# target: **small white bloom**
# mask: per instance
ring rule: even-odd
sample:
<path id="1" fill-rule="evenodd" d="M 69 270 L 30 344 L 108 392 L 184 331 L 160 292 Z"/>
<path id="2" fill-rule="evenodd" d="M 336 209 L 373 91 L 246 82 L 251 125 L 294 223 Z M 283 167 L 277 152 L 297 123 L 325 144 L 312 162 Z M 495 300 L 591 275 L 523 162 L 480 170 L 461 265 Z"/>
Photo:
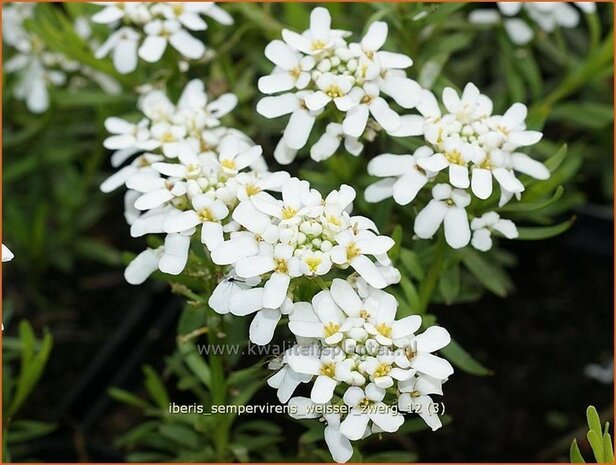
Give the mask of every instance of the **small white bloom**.
<path id="1" fill-rule="evenodd" d="M 442 223 L 444 223 L 445 237 L 448 244 L 453 248 L 460 248 L 466 246 L 469 242 L 471 237 L 468 217 L 465 209 L 470 203 L 470 196 L 467 192 L 457 189 L 452 189 L 448 184 L 437 184 L 432 190 L 433 199 L 427 205 L 417 216 L 415 221 L 414 230 L 418 237 L 425 239 L 433 237 Z"/>
<path id="2" fill-rule="evenodd" d="M 471 228 L 473 232 L 472 243 L 473 247 L 481 251 L 487 251 L 491 249 L 492 245 L 491 235 L 494 230 L 509 239 L 514 239 L 518 237 L 518 232 L 516 226 L 511 220 L 503 219 L 495 212 L 487 212 L 479 218 L 476 218 L 471 221 Z"/>

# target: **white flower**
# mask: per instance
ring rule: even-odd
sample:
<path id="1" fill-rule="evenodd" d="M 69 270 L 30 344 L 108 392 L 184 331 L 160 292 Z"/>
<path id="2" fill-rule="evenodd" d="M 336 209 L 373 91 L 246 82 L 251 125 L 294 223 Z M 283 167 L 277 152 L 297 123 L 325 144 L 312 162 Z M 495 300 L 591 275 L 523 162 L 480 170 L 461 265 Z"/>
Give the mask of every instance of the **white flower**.
<path id="1" fill-rule="evenodd" d="M 468 218 L 465 208 L 470 204 L 470 196 L 467 192 L 457 189 L 452 189 L 448 184 L 437 184 L 432 190 L 433 200 L 430 201 L 424 209 L 420 211 L 415 220 L 414 229 L 416 235 L 424 240 L 433 237 L 443 222 L 444 224 L 445 234 L 445 238 L 448 244 L 453 248 L 460 248 L 466 246 L 469 242 L 471 237 Z"/>
<path id="2" fill-rule="evenodd" d="M 597 10 L 594 2 L 497 2 L 498 8 L 504 17 L 502 20 L 506 31 L 512 42 L 518 45 L 524 45 L 531 41 L 534 35 L 533 29 L 523 18 L 514 17 L 524 11 L 530 20 L 546 33 L 552 33 L 557 27 L 574 28 L 579 24 L 579 12 L 570 5 L 572 3 L 579 7 L 585 14 L 592 14 Z M 469 17 L 470 22 L 478 24 L 494 24 L 500 22 L 501 18 L 497 11 L 479 9 L 473 11 Z"/>
<path id="3" fill-rule="evenodd" d="M 350 367 L 352 362 L 346 358 L 345 354 L 333 348 L 323 348 L 319 354 L 303 354 L 299 351 L 291 350 L 287 355 L 287 361 L 292 370 L 302 374 L 317 376 L 316 377 L 310 397 L 313 402 L 322 404 L 330 401 L 334 394 L 334 390 L 339 383 L 349 379 L 350 373 Z"/>
<path id="4" fill-rule="evenodd" d="M 12 253 L 8 247 L 3 244 L 2 245 L 2 262 L 6 262 L 10 261 L 14 258 L 14 254 Z"/>
<path id="5" fill-rule="evenodd" d="M 388 432 L 396 432 L 404 422 L 404 417 L 399 413 L 395 407 L 386 405 L 383 401 L 387 390 L 378 387 L 374 383 L 370 383 L 363 389 L 356 386 L 349 387 L 346 391 L 343 397 L 344 403 L 351 409 L 340 426 L 340 432 L 345 436 L 351 440 L 358 440 L 364 437 L 371 421 L 383 431 Z"/>
<path id="6" fill-rule="evenodd" d="M 396 103 L 404 108 L 412 108 L 420 101 L 421 89 L 417 83 L 407 78 L 404 69 L 412 65 L 412 60 L 404 55 L 380 50 L 386 39 L 388 31 L 387 23 L 374 21 L 360 43 L 347 43 L 348 32 L 331 29 L 331 18 L 326 8 L 318 7 L 311 12 L 310 29 L 300 34 L 285 29 L 282 34 L 284 41 L 275 40 L 266 47 L 265 56 L 276 65 L 271 75 L 259 78 L 259 89 L 266 94 L 286 93 L 273 97 L 262 97 L 257 106 L 257 112 L 268 118 L 275 118 L 288 114 L 292 115 L 275 152 L 275 158 L 281 163 L 290 163 L 299 151 L 307 144 L 310 133 L 323 114 L 336 114 L 342 125 L 335 121 L 327 121 L 326 132 L 310 150 L 312 159 L 319 161 L 329 158 L 338 148 L 342 139 L 346 150 L 355 155 L 359 154 L 363 147 L 362 140 L 372 140 L 381 129 L 390 134 L 409 132 L 409 122 L 398 115 L 382 95 L 390 96 Z"/>
<path id="7" fill-rule="evenodd" d="M 514 239 L 518 237 L 518 232 L 516 226 L 511 220 L 503 219 L 495 212 L 487 212 L 479 218 L 476 218 L 471 221 L 471 228 L 473 232 L 472 243 L 473 247 L 481 251 L 487 251 L 491 249 L 492 245 L 491 235 L 494 230 L 509 239 Z"/>
<path id="8" fill-rule="evenodd" d="M 398 398 L 398 407 L 400 411 L 407 412 L 416 412 L 434 432 L 443 425 L 438 414 L 432 410 L 433 401 L 430 395 L 442 395 L 442 380 L 425 375 L 419 375 L 399 383 L 400 394 Z"/>
<path id="9" fill-rule="evenodd" d="M 136 69 L 138 62 L 138 44 L 140 37 L 138 33 L 133 29 L 129 27 L 122 27 L 111 34 L 107 40 L 96 50 L 95 55 L 96 59 L 101 59 L 112 53 L 112 59 L 115 69 L 122 74 L 128 74 Z"/>
<path id="10" fill-rule="evenodd" d="M 268 378 L 267 383 L 269 386 L 277 390 L 277 395 L 280 402 L 285 403 L 289 402 L 291 404 L 290 399 L 297 387 L 302 383 L 307 383 L 312 379 L 312 375 L 298 373 L 291 369 L 286 362 L 286 353 L 283 357 L 283 361 L 284 365 L 275 374 Z"/>
<path id="11" fill-rule="evenodd" d="M 365 197 L 368 202 L 378 202 L 386 198 L 393 197 L 397 204 L 406 205 L 413 201 L 419 192 L 436 174 L 419 166 L 418 161 L 429 157 L 433 152 L 429 147 L 423 146 L 416 150 L 413 155 L 404 155 L 382 154 L 371 160 L 368 165 L 368 173 L 373 176 L 385 178 L 369 186 L 365 192 Z"/>
<path id="12" fill-rule="evenodd" d="M 303 397 L 295 397 L 289 400 L 289 405 L 294 413 L 289 414 L 294 418 L 299 419 L 313 419 L 321 417 L 326 422 L 326 426 L 324 430 L 324 438 L 334 461 L 341 463 L 346 463 L 353 456 L 353 449 L 350 440 L 340 432 L 340 413 L 326 413 L 322 415 L 314 413 L 315 407 L 326 408 L 328 405 L 318 404 L 307 398 Z"/>
<path id="13" fill-rule="evenodd" d="M 453 368 L 448 361 L 433 354 L 434 352 L 443 348 L 451 342 L 451 338 L 447 330 L 441 327 L 436 326 L 432 326 L 421 334 L 408 338 L 407 343 L 396 350 L 394 358 L 396 364 L 405 369 L 411 369 L 423 374 L 442 380 L 447 380 L 453 373 Z"/>
<path id="14" fill-rule="evenodd" d="M 189 31 L 204 31 L 208 27 L 202 16 L 208 16 L 224 25 L 231 25 L 234 21 L 224 10 L 210 2 L 135 2 L 129 3 L 97 2 L 105 7 L 92 16 L 91 20 L 96 23 L 107 24 L 112 31 L 109 37 L 95 53 L 96 58 L 103 58 L 113 51 L 113 62 L 116 69 L 123 74 L 133 72 L 138 64 L 138 57 L 148 62 L 154 63 L 160 60 L 169 44 L 178 52 L 183 59 L 199 59 L 204 56 L 206 48 L 203 42 L 192 35 Z"/>
<path id="15" fill-rule="evenodd" d="M 413 372 L 407 369 L 404 369 L 394 365 L 396 358 L 393 351 L 388 350 L 380 350 L 376 356 L 369 356 L 359 364 L 359 368 L 367 374 L 369 378 L 378 388 L 385 389 L 394 386 L 395 382 L 405 380 L 411 377 Z"/>

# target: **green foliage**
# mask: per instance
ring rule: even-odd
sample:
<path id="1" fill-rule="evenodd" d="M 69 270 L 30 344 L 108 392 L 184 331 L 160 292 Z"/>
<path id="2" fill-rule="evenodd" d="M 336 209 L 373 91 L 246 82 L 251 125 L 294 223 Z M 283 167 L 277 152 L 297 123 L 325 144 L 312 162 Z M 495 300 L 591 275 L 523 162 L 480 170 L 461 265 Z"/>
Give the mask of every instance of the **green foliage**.
<path id="1" fill-rule="evenodd" d="M 595 463 L 614 463 L 614 457 L 612 437 L 609 431 L 609 422 L 606 422 L 602 431 L 601 422 L 597 411 L 594 406 L 589 406 L 586 412 L 586 416 L 589 430 L 586 436 L 587 440 L 590 445 L 594 455 Z M 576 439 L 574 438 L 570 447 L 570 459 L 571 463 L 586 463 L 581 453 Z"/>
<path id="2" fill-rule="evenodd" d="M 24 320 L 19 323 L 18 336 L 15 340 L 8 338 L 3 338 L 3 377 L 2 396 L 3 404 L 2 408 L 3 416 L 2 420 L 3 434 L 3 462 L 11 461 L 10 449 L 12 445 L 24 443 L 48 434 L 55 430 L 54 424 L 39 421 L 20 419 L 15 418 L 35 389 L 43 373 L 52 349 L 53 341 L 51 334 L 45 329 L 42 339 L 38 340 L 30 323 Z M 17 370 L 13 371 L 13 360 L 18 364 Z"/>

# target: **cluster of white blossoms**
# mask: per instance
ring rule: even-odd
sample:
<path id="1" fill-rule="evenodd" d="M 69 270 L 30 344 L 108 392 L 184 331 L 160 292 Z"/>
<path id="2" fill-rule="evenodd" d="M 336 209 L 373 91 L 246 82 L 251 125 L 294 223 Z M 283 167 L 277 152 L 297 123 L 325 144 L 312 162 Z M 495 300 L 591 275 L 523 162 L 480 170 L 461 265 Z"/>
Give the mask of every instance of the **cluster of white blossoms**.
<path id="1" fill-rule="evenodd" d="M 431 327 L 417 335 L 422 319 L 416 314 L 396 320 L 397 301 L 392 295 L 364 283 L 360 285 L 355 281 L 334 279 L 330 288 L 315 295 L 311 302 L 296 302 L 289 316 L 289 328 L 297 336 L 298 344 L 286 351 L 282 357 L 270 363 L 270 368 L 278 371 L 267 380 L 269 385 L 277 389 L 279 400 L 284 403 L 289 402 L 291 415 L 296 418 L 321 418 L 326 422 L 325 439 L 333 458 L 338 462 L 347 462 L 354 452 L 350 442 L 365 438 L 375 433 L 395 432 L 403 425 L 406 414 L 418 414 L 433 431 L 440 428 L 441 404 L 434 402 L 431 395 L 442 395 L 442 384 L 454 373 L 451 364 L 433 353 L 449 345 L 450 335 L 443 327 Z M 300 385 L 313 382 L 308 397 L 293 396 Z"/>
<path id="2" fill-rule="evenodd" d="M 69 76 L 75 77 L 77 73 L 96 83 L 107 93 L 118 93 L 120 89 L 115 81 L 108 76 L 68 58 L 63 54 L 49 50 L 43 41 L 35 34 L 26 29 L 24 22 L 33 17 L 37 3 L 13 2 L 4 5 L 2 13 L 3 41 L 15 51 L 4 64 L 4 70 L 8 75 L 16 74 L 17 82 L 13 89 L 14 97 L 25 102 L 28 109 L 34 113 L 44 113 L 50 105 L 49 86 L 62 86 L 66 84 Z"/>
<path id="3" fill-rule="evenodd" d="M 183 59 L 197 60 L 203 58 L 207 48 L 202 41 L 195 37 L 190 33 L 204 31 L 208 26 L 202 16 L 209 17 L 224 25 L 233 25 L 233 19 L 229 14 L 212 2 L 93 2 L 105 7 L 91 17 L 93 22 L 108 25 L 113 31 L 109 37 L 96 52 L 96 58 L 103 58 L 111 53 L 114 65 L 118 72 L 125 74 L 134 71 L 140 58 L 149 63 L 156 63 L 161 59 L 168 45 L 177 51 Z"/>
<path id="4" fill-rule="evenodd" d="M 323 115 L 329 122 L 320 138 L 310 149 L 310 156 L 318 162 L 333 156 L 342 142 L 347 152 L 357 155 L 363 150 L 363 140 L 371 141 L 380 129 L 392 135 L 407 135 L 406 120 L 391 108 L 386 96 L 405 109 L 413 108 L 420 101 L 421 87 L 407 76 L 404 70 L 412 65 L 412 59 L 405 55 L 381 50 L 387 38 L 388 27 L 385 22 L 373 22 L 360 42 L 349 43 L 345 40 L 352 33 L 331 28 L 331 18 L 327 9 L 318 6 L 311 13 L 309 29 L 300 34 L 286 29 L 282 31 L 282 40 L 273 40 L 265 49 L 265 56 L 276 65 L 271 74 L 260 79 L 258 85 L 261 93 L 278 95 L 261 98 L 257 106 L 257 112 L 268 118 L 290 115 L 287 125 L 274 153 L 276 160 L 282 164 L 289 164 L 307 143 L 316 121 Z"/>
<path id="5" fill-rule="evenodd" d="M 383 178 L 365 189 L 365 198 L 371 203 L 391 197 L 400 205 L 406 205 L 414 200 L 422 189 L 431 187 L 432 199 L 417 216 L 414 227 L 416 235 L 423 239 L 432 238 L 443 223 L 447 243 L 454 248 L 465 247 L 471 240 L 471 229 L 466 209 L 470 204 L 473 196 L 482 201 L 491 197 L 497 184 L 500 191 L 499 206 L 503 206 L 515 196 L 518 200 L 526 187 L 516 176 L 516 172 L 528 175 L 539 180 L 549 179 L 550 172 L 544 165 L 517 149 L 538 143 L 543 133 L 526 129 L 527 107 L 520 103 L 515 103 L 502 115 L 492 115 L 492 101 L 480 92 L 474 84 L 468 83 L 460 97 L 453 88 L 445 88 L 441 97 L 446 112 L 441 111 L 437 98 L 430 92 L 424 89 L 421 101 L 417 107 L 421 115 L 410 115 L 418 133 L 423 134 L 425 144 L 409 155 L 382 154 L 371 160 L 368 166 L 369 174 Z M 506 234 L 500 228 L 488 226 L 476 228 L 493 230 L 512 238 L 518 235 L 514 224 L 509 221 Z M 492 245 L 485 240 L 485 232 L 484 239 L 472 243 L 481 250 L 487 250 Z"/>
<path id="6" fill-rule="evenodd" d="M 392 266 L 387 253 L 395 243 L 390 237 L 379 235 L 375 224 L 367 218 L 350 214 L 356 190 L 346 185 L 324 197 L 306 181 L 291 177 L 281 185 L 281 199 L 259 189 L 248 189 L 247 195 L 235 208 L 231 216 L 236 227 L 229 238 L 212 251 L 211 258 L 215 264 L 230 267 L 229 275 L 234 281 L 223 280 L 209 299 L 210 307 L 222 314 L 245 315 L 258 312 L 251 326 L 249 339 L 256 344 L 267 344 L 271 339 L 278 321 L 291 310 L 290 291 L 302 283 L 302 278 L 320 278 L 333 271 L 350 269 L 369 285 L 381 289 L 399 280 L 399 273 Z"/>
<path id="7" fill-rule="evenodd" d="M 546 33 L 552 33 L 557 27 L 568 28 L 573 28 L 578 25 L 580 18 L 578 11 L 571 5 L 574 3 L 584 14 L 592 14 L 597 10 L 594 2 L 497 2 L 498 10 L 490 9 L 476 9 L 469 16 L 469 21 L 476 24 L 496 24 L 502 21 L 506 31 L 512 42 L 518 45 L 524 45 L 531 41 L 534 36 L 533 28 L 523 19 L 517 16 L 524 11 L 527 17 Z"/>
<path id="8" fill-rule="evenodd" d="M 243 199 L 255 192 L 279 188 L 289 176 L 286 172 L 269 173 L 261 156 L 261 149 L 240 131 L 221 126 L 220 119 L 235 107 L 238 99 L 232 94 L 225 94 L 210 102 L 202 81 L 192 80 L 186 86 L 177 104 L 173 104 L 163 91 L 153 90 L 140 97 L 139 107 L 144 117 L 136 123 L 116 117 L 109 117 L 104 124 L 112 135 L 104 141 L 104 147 L 115 151 L 111 160 L 114 167 L 126 164 L 101 185 L 101 191 L 109 192 L 123 185 L 128 188 L 125 198 L 126 216 L 133 238 L 151 234 L 166 234 L 164 245 L 156 249 L 148 249 L 139 255 L 126 269 L 125 276 L 130 283 L 140 284 L 156 269 L 176 276 L 184 270 L 187 261 L 191 237 L 198 233 L 201 242 L 211 251 L 224 241 L 223 232 L 226 228 L 232 230 L 237 226 L 230 219 L 230 211 Z"/>

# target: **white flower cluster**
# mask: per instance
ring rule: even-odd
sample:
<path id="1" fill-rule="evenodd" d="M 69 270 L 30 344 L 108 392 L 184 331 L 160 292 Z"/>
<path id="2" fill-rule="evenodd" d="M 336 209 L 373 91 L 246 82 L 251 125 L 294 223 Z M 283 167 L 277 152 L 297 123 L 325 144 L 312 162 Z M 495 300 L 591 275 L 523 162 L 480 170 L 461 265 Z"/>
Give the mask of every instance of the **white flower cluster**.
<path id="1" fill-rule="evenodd" d="M 24 23 L 28 19 L 32 18 L 36 7 L 36 3 L 12 2 L 4 6 L 2 12 L 3 41 L 16 51 L 4 64 L 4 71 L 8 74 L 16 74 L 18 80 L 13 89 L 14 97 L 25 102 L 28 109 L 34 113 L 43 113 L 48 109 L 50 101 L 48 86 L 62 86 L 66 84 L 69 76 L 78 73 L 96 83 L 105 91 L 111 94 L 118 93 L 120 89 L 115 81 L 108 76 L 68 58 L 63 54 L 49 50 L 40 38 L 25 28 Z"/>
<path id="2" fill-rule="evenodd" d="M 267 344 L 272 338 L 274 329 L 284 313 L 288 314 L 292 307 L 288 296 L 290 288 L 298 286 L 303 278 L 321 277 L 333 270 L 344 270 L 350 267 L 369 285 L 380 289 L 399 280 L 399 274 L 392 266 L 387 253 L 395 243 L 391 238 L 379 235 L 374 223 L 366 217 L 349 215 L 355 195 L 354 188 L 344 185 L 324 198 L 305 181 L 290 177 L 281 187 L 281 200 L 261 190 L 254 190 L 235 207 L 231 216 L 237 227 L 227 239 L 211 252 L 211 259 L 216 264 L 231 267 L 230 275 L 234 282 L 223 280 L 209 299 L 210 307 L 222 314 L 244 315 L 258 312 L 251 326 L 250 337 L 255 344 Z"/>
<path id="3" fill-rule="evenodd" d="M 496 24 L 501 22 L 501 13 L 504 17 L 503 22 L 506 31 L 512 42 L 518 45 L 524 45 L 531 41 L 534 36 L 534 32 L 531 26 L 523 19 L 517 16 L 524 11 L 529 19 L 533 22 L 544 32 L 551 33 L 558 27 L 573 28 L 578 25 L 580 18 L 578 11 L 573 7 L 571 3 L 575 4 L 584 14 L 593 14 L 596 10 L 595 2 L 497 2 L 498 10 L 478 9 L 473 11 L 469 16 L 469 21 L 476 24 Z"/>
<path id="4" fill-rule="evenodd" d="M 378 202 L 391 196 L 400 206 L 411 203 L 423 188 L 432 185 L 432 199 L 416 218 L 414 229 L 417 236 L 423 239 L 431 238 L 443 223 L 447 242 L 453 249 L 467 246 L 471 239 L 471 228 L 466 210 L 473 196 L 481 200 L 488 199 L 494 192 L 494 179 L 500 188 L 500 206 L 504 205 L 514 196 L 519 199 L 525 187 L 516 176 L 516 171 L 540 180 L 548 179 L 551 172 L 543 165 L 517 149 L 538 143 L 543 133 L 526 129 L 527 107 L 519 103 L 514 104 L 502 115 L 492 115 L 492 101 L 480 92 L 474 84 L 468 83 L 460 97 L 452 88 L 444 88 L 442 99 L 446 112 L 442 112 L 436 98 L 431 92 L 424 90 L 418 109 L 421 115 L 410 115 L 418 133 L 423 134 L 425 145 L 417 149 L 414 154 L 403 155 L 381 154 L 369 162 L 368 170 L 371 175 L 383 178 L 365 189 L 365 197 L 370 202 Z M 508 222 L 507 233 L 493 228 L 508 237 L 517 237 L 516 227 Z M 489 249 L 492 243 L 472 241 L 481 250 Z"/>
<path id="5" fill-rule="evenodd" d="M 273 40 L 265 49 L 265 56 L 276 65 L 272 73 L 259 79 L 259 90 L 266 94 L 280 94 L 263 98 L 258 102 L 257 111 L 269 119 L 291 114 L 274 156 L 279 163 L 288 164 L 305 145 L 319 116 L 326 114 L 330 122 L 319 140 L 311 147 L 310 154 L 314 160 L 321 161 L 333 155 L 343 141 L 347 152 L 357 155 L 363 150 L 363 140 L 372 140 L 381 129 L 392 135 L 406 135 L 406 121 L 393 110 L 384 96 L 388 96 L 402 108 L 411 109 L 420 101 L 421 87 L 407 76 L 404 70 L 412 65 L 412 59 L 405 55 L 381 50 L 387 38 L 388 28 L 386 22 L 373 22 L 360 42 L 348 43 L 345 39 L 352 33 L 331 28 L 331 18 L 327 9 L 318 6 L 311 13 L 310 28 L 301 34 L 284 29 L 282 33 L 283 40 Z"/>
<path id="6" fill-rule="evenodd" d="M 297 418 L 321 418 L 326 422 L 325 439 L 333 458 L 338 462 L 347 462 L 354 452 L 351 443 L 377 433 L 397 431 L 404 422 L 404 414 L 413 413 L 420 415 L 433 431 L 442 426 L 439 418 L 440 406 L 432 401 L 431 395 L 442 395 L 442 385 L 454 371 L 448 361 L 432 354 L 450 343 L 449 333 L 441 327 L 432 327 L 420 334 L 415 334 L 421 325 L 421 317 L 415 314 L 396 321 L 397 301 L 392 295 L 368 285 L 354 287 L 348 280 L 334 279 L 330 289 L 319 292 L 311 301 L 295 303 L 289 318 L 289 327 L 300 343 L 285 352 L 282 358 L 271 363 L 270 368 L 278 370 L 268 381 L 269 385 L 277 389 L 279 400 L 284 403 L 289 402 L 291 415 Z M 309 397 L 292 397 L 300 384 L 313 382 Z"/>
<path id="7" fill-rule="evenodd" d="M 114 30 L 109 37 L 96 52 L 96 57 L 100 59 L 111 53 L 114 65 L 118 72 L 125 74 L 135 70 L 138 63 L 138 57 L 149 63 L 156 63 L 161 59 L 168 45 L 175 49 L 183 58 L 194 60 L 202 58 L 207 50 L 204 43 L 193 36 L 191 32 L 207 30 L 207 24 L 201 16 L 207 16 L 224 25 L 231 25 L 234 21 L 229 14 L 211 2 L 94 2 L 105 7 L 91 17 L 93 22 L 108 25 Z"/>
<path id="8" fill-rule="evenodd" d="M 128 188 L 125 199 L 127 220 L 134 238 L 150 234 L 166 233 L 165 245 L 157 249 L 149 249 L 142 253 L 127 267 L 125 275 L 129 283 L 140 284 L 156 269 L 171 274 L 179 274 L 186 266 L 191 237 L 200 229 L 200 240 L 210 251 L 223 242 L 223 228 L 234 228 L 233 224 L 223 225 L 230 212 L 240 200 L 256 191 L 279 188 L 288 177 L 287 173 L 267 173 L 260 149 L 243 133 L 220 125 L 220 119 L 235 107 L 237 100 L 234 94 L 225 94 L 213 101 L 209 101 L 202 81 L 192 80 L 186 86 L 177 104 L 173 104 L 162 91 L 154 90 L 141 97 L 139 107 L 144 116 L 137 124 L 117 117 L 110 117 L 105 122 L 106 129 L 113 134 L 104 141 L 105 147 L 116 152 L 112 155 L 112 165 L 118 167 L 133 158 L 131 162 L 117 171 L 101 185 L 101 190 L 109 192 L 123 185 Z"/>

